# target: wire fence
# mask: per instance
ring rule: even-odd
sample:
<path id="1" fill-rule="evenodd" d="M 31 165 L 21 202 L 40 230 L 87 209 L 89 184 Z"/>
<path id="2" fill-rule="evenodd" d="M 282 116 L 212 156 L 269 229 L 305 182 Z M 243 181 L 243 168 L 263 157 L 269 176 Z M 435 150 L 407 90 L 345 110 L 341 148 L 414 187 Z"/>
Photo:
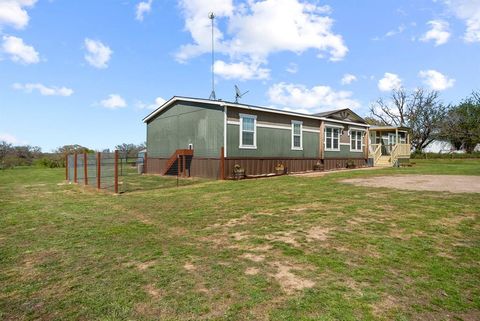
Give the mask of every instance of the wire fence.
<path id="1" fill-rule="evenodd" d="M 184 159 L 180 157 L 171 167 L 167 175 L 163 176 L 153 175 L 142 175 L 146 169 L 146 154 L 141 156 L 132 156 L 124 155 L 117 150 L 113 153 L 79 153 L 67 155 L 66 160 L 66 170 L 65 177 L 67 181 L 80 185 L 87 186 L 101 190 L 116 193 L 122 193 L 145 190 L 173 187 L 177 187 L 190 185 L 203 180 L 197 177 L 191 177 L 189 171 L 190 160 L 186 158 Z"/>
<path id="2" fill-rule="evenodd" d="M 95 187 L 99 190 L 104 190 L 117 193 L 119 192 L 118 183 L 118 152 L 112 153 L 78 153 L 67 155 L 66 162 L 66 179 L 70 182 L 82 185 Z"/>

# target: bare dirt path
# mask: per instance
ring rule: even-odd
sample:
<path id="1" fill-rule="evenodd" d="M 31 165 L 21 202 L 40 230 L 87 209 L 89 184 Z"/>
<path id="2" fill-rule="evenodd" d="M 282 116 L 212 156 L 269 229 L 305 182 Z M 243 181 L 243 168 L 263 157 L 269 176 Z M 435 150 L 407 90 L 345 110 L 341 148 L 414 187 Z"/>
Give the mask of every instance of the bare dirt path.
<path id="1" fill-rule="evenodd" d="M 393 188 L 405 190 L 432 191 L 441 191 L 455 193 L 480 193 L 480 176 L 445 175 L 396 175 L 394 176 L 380 176 L 365 178 L 358 178 L 342 180 L 341 182 L 362 186 L 373 187 L 380 187 Z"/>

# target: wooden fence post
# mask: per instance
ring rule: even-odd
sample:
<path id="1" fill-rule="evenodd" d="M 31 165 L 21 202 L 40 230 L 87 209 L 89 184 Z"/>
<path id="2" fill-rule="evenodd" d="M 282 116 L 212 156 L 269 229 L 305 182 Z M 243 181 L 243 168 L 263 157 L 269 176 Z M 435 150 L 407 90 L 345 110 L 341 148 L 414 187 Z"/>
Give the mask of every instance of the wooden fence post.
<path id="1" fill-rule="evenodd" d="M 65 158 L 65 177 L 66 181 L 69 181 L 69 173 L 68 169 L 69 171 L 68 165 L 69 167 L 68 160 L 68 153 Z"/>
<path id="2" fill-rule="evenodd" d="M 144 167 L 143 172 L 145 175 L 147 172 L 147 152 L 145 152 L 144 157 L 143 163 Z"/>
<path id="3" fill-rule="evenodd" d="M 74 156 L 74 183 L 78 183 L 77 176 L 77 154 L 75 151 Z"/>
<path id="4" fill-rule="evenodd" d="M 84 160 L 84 185 L 88 185 L 88 159 L 87 152 L 84 152 L 84 156 L 83 154 Z"/>
<path id="5" fill-rule="evenodd" d="M 114 167 L 114 190 L 117 195 L 118 193 L 118 150 L 115 150 Z"/>
<path id="6" fill-rule="evenodd" d="M 225 179 L 225 161 L 224 152 L 224 148 L 222 145 L 220 152 L 220 179 L 223 180 Z"/>
<path id="7" fill-rule="evenodd" d="M 96 170 L 97 172 L 96 176 L 97 180 L 97 189 L 101 189 L 101 153 L 99 152 L 97 152 L 97 166 Z"/>

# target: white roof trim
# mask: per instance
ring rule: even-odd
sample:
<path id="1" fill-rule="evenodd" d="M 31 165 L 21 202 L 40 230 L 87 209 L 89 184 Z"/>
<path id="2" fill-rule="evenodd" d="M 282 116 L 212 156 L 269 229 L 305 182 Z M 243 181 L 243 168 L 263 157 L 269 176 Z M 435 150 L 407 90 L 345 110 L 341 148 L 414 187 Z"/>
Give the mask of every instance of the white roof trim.
<path id="1" fill-rule="evenodd" d="M 203 99 L 199 99 L 182 97 L 174 96 L 144 118 L 142 122 L 146 122 L 154 117 L 163 110 L 172 104 L 177 101 L 182 101 L 203 103 L 208 104 L 224 107 L 224 106 L 244 109 L 248 110 L 252 110 L 273 113 L 278 114 L 282 114 L 296 117 L 313 119 L 326 121 L 331 122 L 354 125 L 358 126 L 367 127 L 371 125 L 338 120 L 322 117 L 311 115 L 303 114 L 292 112 L 279 110 L 275 110 L 259 107 L 227 102 L 225 101 L 219 101 Z"/>

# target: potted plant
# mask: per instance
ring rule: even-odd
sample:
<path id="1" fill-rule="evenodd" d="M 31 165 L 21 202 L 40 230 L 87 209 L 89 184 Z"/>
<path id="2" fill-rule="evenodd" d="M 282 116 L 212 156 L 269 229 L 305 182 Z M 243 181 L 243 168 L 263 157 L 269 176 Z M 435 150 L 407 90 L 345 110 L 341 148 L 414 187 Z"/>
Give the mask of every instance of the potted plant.
<path id="1" fill-rule="evenodd" d="M 276 175 L 281 175 L 285 174 L 285 168 L 283 164 L 280 163 L 275 166 L 275 171 Z"/>
<path id="2" fill-rule="evenodd" d="M 346 168 L 351 168 L 349 169 L 356 168 L 356 166 L 353 160 L 349 160 L 348 162 L 347 160 Z"/>
<path id="3" fill-rule="evenodd" d="M 242 179 L 245 178 L 245 169 L 240 166 L 239 164 L 235 164 L 234 167 L 233 171 L 234 173 L 234 178 L 238 180 L 238 179 Z"/>
<path id="4" fill-rule="evenodd" d="M 316 171 L 320 171 L 324 169 L 324 166 L 319 162 L 321 161 L 317 161 L 317 163 L 313 166 L 313 170 Z"/>

